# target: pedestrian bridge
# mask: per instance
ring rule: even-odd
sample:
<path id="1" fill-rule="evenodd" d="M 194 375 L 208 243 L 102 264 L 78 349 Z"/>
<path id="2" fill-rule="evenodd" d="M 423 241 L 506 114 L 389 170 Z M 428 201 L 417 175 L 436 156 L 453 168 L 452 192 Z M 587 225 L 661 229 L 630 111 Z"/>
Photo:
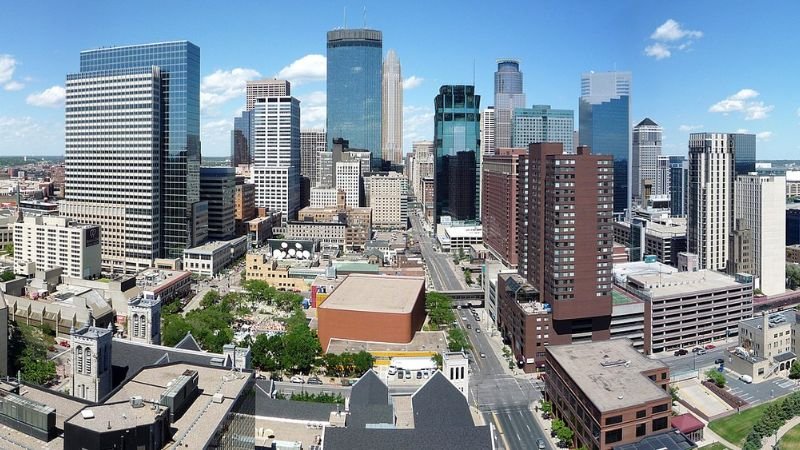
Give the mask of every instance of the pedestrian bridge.
<path id="1" fill-rule="evenodd" d="M 476 290 L 472 289 L 470 290 L 463 290 L 441 291 L 441 293 L 447 295 L 452 299 L 454 308 L 456 306 L 468 307 L 470 305 L 477 307 L 483 307 L 485 298 L 483 290 Z"/>

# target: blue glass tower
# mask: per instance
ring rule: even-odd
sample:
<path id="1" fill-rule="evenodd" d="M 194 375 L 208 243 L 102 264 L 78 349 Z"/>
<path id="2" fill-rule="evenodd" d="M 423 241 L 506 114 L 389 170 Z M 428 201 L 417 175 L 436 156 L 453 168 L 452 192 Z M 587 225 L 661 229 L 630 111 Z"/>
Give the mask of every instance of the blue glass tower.
<path id="1" fill-rule="evenodd" d="M 612 155 L 614 159 L 614 213 L 621 213 L 630 208 L 631 197 L 630 192 L 631 131 L 630 108 L 631 72 L 609 72 L 599 73 L 591 72 L 582 74 L 581 83 L 581 96 L 579 102 L 579 145 L 589 145 L 593 154 Z"/>
<path id="2" fill-rule="evenodd" d="M 745 175 L 756 170 L 755 164 L 756 162 L 756 134 L 751 134 L 736 133 L 728 135 L 732 138 L 734 148 L 734 157 L 735 171 L 736 175 Z"/>
<path id="3" fill-rule="evenodd" d="M 349 141 L 351 148 L 366 149 L 371 152 L 373 167 L 380 168 L 382 155 L 381 142 L 382 87 L 382 33 L 376 30 L 362 29 L 338 29 L 327 32 L 327 136 L 328 148 L 332 149 L 334 138 L 343 138 Z"/>
<path id="4" fill-rule="evenodd" d="M 435 98 L 435 128 L 434 133 L 435 161 L 435 221 L 439 223 L 441 216 L 448 216 L 457 221 L 469 221 L 478 220 L 480 175 L 480 96 L 475 94 L 473 85 L 445 85 L 440 87 L 439 93 Z"/>
<path id="5" fill-rule="evenodd" d="M 523 91 L 523 75 L 519 68 L 519 61 L 511 59 L 501 59 L 497 61 L 498 66 L 494 80 L 495 136 L 495 148 L 506 148 L 512 146 L 512 131 L 514 110 L 525 107 L 525 95 Z"/>
<path id="6" fill-rule="evenodd" d="M 169 258 L 180 257 L 184 248 L 195 245 L 192 227 L 192 205 L 199 201 L 200 133 L 200 48 L 188 41 L 168 42 L 86 50 L 80 54 L 80 72 L 101 72 L 108 75 L 134 68 L 159 67 L 161 74 L 161 140 L 162 156 L 161 167 L 162 243 L 162 256 Z"/>
<path id="7" fill-rule="evenodd" d="M 688 162 L 684 156 L 669 156 L 670 195 L 670 207 L 672 216 L 683 217 L 687 216 L 686 208 L 688 188 L 687 186 L 688 180 Z"/>
<path id="8" fill-rule="evenodd" d="M 231 166 L 234 168 L 241 164 L 252 164 L 254 157 L 251 135 L 252 123 L 252 111 L 243 111 L 240 117 L 234 117 L 234 127 L 231 133 Z"/>

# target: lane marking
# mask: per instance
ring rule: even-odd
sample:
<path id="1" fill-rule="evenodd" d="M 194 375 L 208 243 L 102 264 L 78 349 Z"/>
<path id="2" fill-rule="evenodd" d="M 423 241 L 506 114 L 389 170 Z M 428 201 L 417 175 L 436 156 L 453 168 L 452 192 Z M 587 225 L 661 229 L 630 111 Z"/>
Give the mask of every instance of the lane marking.
<path id="1" fill-rule="evenodd" d="M 495 412 L 492 412 L 492 416 L 493 420 L 499 431 L 501 439 L 502 439 L 504 445 L 507 450 L 511 450 L 511 448 L 505 435 L 505 432 Z"/>

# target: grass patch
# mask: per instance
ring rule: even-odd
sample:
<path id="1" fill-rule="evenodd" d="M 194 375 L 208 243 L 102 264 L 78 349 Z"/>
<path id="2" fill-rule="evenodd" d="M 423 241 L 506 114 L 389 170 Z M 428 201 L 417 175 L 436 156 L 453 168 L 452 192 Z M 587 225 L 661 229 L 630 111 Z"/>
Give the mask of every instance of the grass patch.
<path id="1" fill-rule="evenodd" d="M 800 425 L 794 427 L 781 437 L 779 444 L 779 448 L 784 449 L 800 449 Z"/>
<path id="2" fill-rule="evenodd" d="M 715 420 L 709 423 L 709 428 L 726 440 L 734 444 L 742 444 L 756 422 L 760 419 L 770 402 L 759 405 L 745 410 L 740 413 L 731 415 L 720 419 Z M 782 401 L 780 399 L 775 401 Z"/>
<path id="3" fill-rule="evenodd" d="M 699 448 L 698 450 L 731 450 L 725 446 L 719 443 L 716 442 Z"/>

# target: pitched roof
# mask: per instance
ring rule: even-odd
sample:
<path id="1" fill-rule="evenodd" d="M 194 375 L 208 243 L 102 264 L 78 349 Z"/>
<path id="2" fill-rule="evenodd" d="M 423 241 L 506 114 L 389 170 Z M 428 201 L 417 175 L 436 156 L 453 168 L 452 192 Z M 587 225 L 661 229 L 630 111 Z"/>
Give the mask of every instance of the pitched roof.
<path id="1" fill-rule="evenodd" d="M 348 427 L 362 428 L 369 424 L 392 424 L 394 421 L 393 407 L 389 404 L 389 393 L 387 385 L 381 380 L 373 370 L 369 370 L 352 386 L 349 404 L 350 415 Z"/>
<path id="2" fill-rule="evenodd" d="M 190 331 L 186 332 L 188 333 L 173 347 L 180 349 L 196 351 L 202 351 L 202 349 L 194 338 Z"/>
<path id="3" fill-rule="evenodd" d="M 643 126 L 657 126 L 659 125 L 649 118 L 645 118 L 645 119 L 640 122 L 640 123 L 636 125 L 636 127 Z"/>
<path id="4" fill-rule="evenodd" d="M 462 427 L 467 428 L 475 426 L 466 398 L 441 372 L 437 371 L 419 390 L 412 395 L 412 402 L 414 417 L 414 429 L 429 428 L 439 429 L 451 427 Z"/>
<path id="5" fill-rule="evenodd" d="M 493 448 L 491 433 L 489 426 L 421 429 L 400 429 L 354 428 L 341 428 L 325 427 L 323 440 L 326 450 L 362 449 L 381 450 L 404 450 L 408 449 L 423 450 L 483 450 Z"/>
<path id="6" fill-rule="evenodd" d="M 686 434 L 691 433 L 700 429 L 704 428 L 704 424 L 690 413 L 687 413 L 673 417 L 671 422 L 673 427 Z"/>

